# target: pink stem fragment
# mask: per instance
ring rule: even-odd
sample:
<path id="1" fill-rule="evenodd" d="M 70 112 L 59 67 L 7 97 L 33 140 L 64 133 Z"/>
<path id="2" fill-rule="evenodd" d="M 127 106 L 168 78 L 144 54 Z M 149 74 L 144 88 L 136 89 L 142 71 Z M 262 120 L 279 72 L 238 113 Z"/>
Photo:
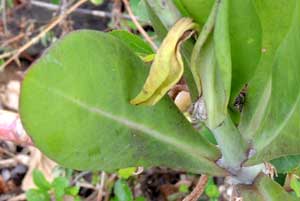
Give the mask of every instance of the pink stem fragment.
<path id="1" fill-rule="evenodd" d="M 17 144 L 28 146 L 32 146 L 33 144 L 31 139 L 26 133 L 23 127 L 20 119 L 18 114 L 13 112 L 2 110 L 0 110 L 0 140 L 7 141 L 11 141 Z"/>

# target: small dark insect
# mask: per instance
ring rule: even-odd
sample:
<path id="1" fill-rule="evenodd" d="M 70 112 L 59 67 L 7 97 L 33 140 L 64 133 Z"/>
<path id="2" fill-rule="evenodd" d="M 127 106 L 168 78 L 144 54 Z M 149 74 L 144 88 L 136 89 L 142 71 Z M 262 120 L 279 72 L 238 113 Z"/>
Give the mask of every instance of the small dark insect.
<path id="1" fill-rule="evenodd" d="M 240 112 L 242 112 L 244 104 L 246 100 L 246 97 L 248 89 L 248 85 L 246 84 L 241 91 L 235 100 L 234 105 L 235 108 Z"/>

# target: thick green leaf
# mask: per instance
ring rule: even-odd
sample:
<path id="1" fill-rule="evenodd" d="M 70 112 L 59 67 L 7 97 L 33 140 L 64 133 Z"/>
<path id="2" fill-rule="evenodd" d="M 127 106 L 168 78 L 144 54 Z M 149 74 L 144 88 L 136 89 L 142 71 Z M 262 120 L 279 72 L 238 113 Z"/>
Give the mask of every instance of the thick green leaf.
<path id="1" fill-rule="evenodd" d="M 115 183 L 114 188 L 114 194 L 115 194 L 118 201 L 133 201 L 133 196 L 130 188 L 125 180 L 120 179 Z"/>
<path id="2" fill-rule="evenodd" d="M 189 13 L 188 12 L 182 3 L 182 1 L 180 0 L 173 0 L 173 2 L 176 6 L 180 12 L 183 16 L 189 16 Z"/>
<path id="3" fill-rule="evenodd" d="M 154 52 L 149 44 L 147 43 L 139 37 L 127 31 L 117 30 L 113 31 L 109 33 L 114 36 L 124 42 L 125 46 L 126 45 L 134 52 L 138 55 L 142 57 L 149 55 L 154 53 Z"/>
<path id="4" fill-rule="evenodd" d="M 246 101 L 241 118 L 241 122 L 239 127 L 244 136 L 249 139 L 253 139 L 261 126 L 266 116 L 267 110 L 269 104 L 271 89 L 272 66 L 278 59 L 276 55 L 278 48 L 285 38 L 290 28 L 294 14 L 295 4 L 297 0 L 289 0 L 291 1 L 279 0 L 275 1 L 271 0 L 253 0 L 253 3 L 261 23 L 262 34 L 261 38 L 262 42 L 261 46 L 262 48 L 262 52 L 255 75 L 248 85 L 248 91 Z"/>
<path id="5" fill-rule="evenodd" d="M 136 17 L 137 15 L 139 19 L 145 21 L 150 21 L 149 18 L 149 16 L 147 14 L 147 9 L 143 0 L 130 0 L 130 5 L 132 10 Z"/>
<path id="6" fill-rule="evenodd" d="M 295 192 L 297 197 L 299 198 L 300 196 L 300 184 L 299 179 L 295 176 L 297 175 L 292 175 L 291 181 L 290 182 L 290 186 L 294 191 Z"/>
<path id="7" fill-rule="evenodd" d="M 221 1 L 221 8 L 216 28 L 216 32 L 221 43 L 215 44 L 219 47 L 222 43 L 223 48 L 217 48 L 217 50 L 223 51 L 223 60 L 227 60 L 227 66 L 231 66 L 230 61 L 230 50 L 231 48 L 232 64 L 232 81 L 231 92 L 232 102 L 242 88 L 252 77 L 255 71 L 261 52 L 261 32 L 260 23 L 257 15 L 252 3 L 252 0 L 247 0 L 243 1 L 239 0 L 227 0 L 225 1 Z M 188 13 L 201 25 L 205 23 L 213 6 L 214 0 L 173 0 L 180 11 L 184 10 L 183 14 Z M 229 71 L 230 75 L 227 79 L 231 80 L 231 71 Z"/>
<path id="8" fill-rule="evenodd" d="M 279 184 L 275 182 L 270 178 L 262 174 L 260 174 L 256 179 L 253 185 L 249 186 L 240 186 L 240 191 L 242 198 L 243 196 L 243 201 L 284 201 L 295 201 L 300 200 L 293 196 L 291 195 L 282 188 Z"/>
<path id="9" fill-rule="evenodd" d="M 300 51 L 300 3 L 298 0 L 297 3 L 291 11 L 290 11 L 293 15 L 292 25 L 291 26 L 288 33 L 280 45 L 276 54 L 272 68 L 273 71 L 272 76 L 272 80 L 271 97 L 269 113 L 265 121 L 265 124 L 262 130 L 255 136 L 254 143 L 254 149 L 258 152 L 256 154 L 249 164 L 258 163 L 262 161 L 267 161 L 276 158 L 289 155 L 300 155 L 300 149 L 298 141 L 300 130 L 300 90 L 299 86 L 300 82 L 300 59 L 298 54 Z"/>
<path id="10" fill-rule="evenodd" d="M 213 129 L 219 126 L 225 118 L 227 114 L 227 107 L 230 95 L 231 81 L 231 71 L 230 46 L 228 24 L 228 15 L 229 9 L 228 4 L 228 0 L 217 2 L 213 8 L 210 15 L 199 36 L 195 45 L 191 59 L 192 70 L 198 89 L 200 95 L 203 95 L 208 116 L 206 123 L 209 128 Z M 210 34 L 213 30 L 213 27 L 215 27 L 213 34 Z"/>
<path id="11" fill-rule="evenodd" d="M 234 169 L 239 169 L 241 162 L 246 159 L 246 153 L 248 148 L 247 144 L 242 137 L 240 133 L 227 114 L 227 104 L 229 100 L 230 92 L 231 72 L 230 51 L 228 25 L 228 1 L 223 1 L 223 3 L 216 2 L 216 3 L 212 10 L 208 20 L 204 26 L 203 30 L 198 38 L 194 48 L 191 60 L 193 74 L 195 78 L 200 77 L 199 87 L 201 82 L 200 94 L 202 92 L 202 96 L 204 100 L 206 108 L 207 118 L 203 119 L 208 127 L 211 129 L 222 151 L 222 166 Z M 213 25 L 217 26 L 213 35 L 208 33 L 212 32 Z"/>
<path id="12" fill-rule="evenodd" d="M 243 189 L 240 194 L 242 195 L 240 195 L 243 199 L 243 201 L 265 201 L 261 195 L 252 188 L 254 187 L 250 186 L 248 187 L 243 187 Z"/>
<path id="13" fill-rule="evenodd" d="M 297 198 L 287 193 L 282 186 L 281 186 L 270 178 L 264 175 L 259 175 L 254 184 L 258 190 L 261 195 L 263 196 L 263 200 L 266 201 L 283 201 L 281 200 L 290 201 L 294 201 L 298 200 Z"/>
<path id="14" fill-rule="evenodd" d="M 177 0 L 180 1 L 183 8 L 185 8 L 185 9 L 189 15 L 193 17 L 197 23 L 198 22 L 201 25 L 203 25 L 206 21 L 209 15 L 215 1 L 216 0 Z"/>
<path id="15" fill-rule="evenodd" d="M 231 49 L 230 45 L 229 26 L 229 0 L 222 0 L 220 3 L 217 13 L 215 25 L 214 36 L 214 42 L 215 54 L 217 65 L 218 70 L 220 74 L 218 79 L 220 79 L 222 83 L 224 89 L 223 89 L 225 93 L 225 99 L 223 103 L 223 111 L 226 115 L 227 111 L 227 106 L 229 101 L 231 88 L 231 73 L 232 75 L 231 58 L 230 49 Z"/>
<path id="16" fill-rule="evenodd" d="M 216 128 L 224 119 L 226 115 L 226 108 L 227 108 L 225 104 L 226 100 L 226 96 L 223 83 L 221 77 L 217 62 L 215 49 L 212 37 L 209 37 L 208 40 L 203 47 L 198 58 L 197 63 L 197 71 L 200 76 L 205 104 L 207 112 L 207 116 L 206 125 L 211 129 Z"/>
<path id="17" fill-rule="evenodd" d="M 288 173 L 295 169 L 300 167 L 300 156 L 298 155 L 292 156 L 293 155 L 289 156 L 285 156 L 272 160 L 271 162 L 275 167 L 278 173 Z"/>
<path id="18" fill-rule="evenodd" d="M 231 47 L 232 69 L 231 101 L 232 103 L 235 98 L 241 90 L 245 84 L 247 84 L 253 76 L 261 55 L 261 27 L 259 19 L 253 4 L 253 0 L 230 0 L 229 9 L 229 26 Z"/>
<path id="19" fill-rule="evenodd" d="M 180 112 L 169 98 L 164 98 L 155 107 L 133 106 L 128 103 L 136 95 L 148 74 L 148 70 L 141 60 L 127 47 L 117 39 L 109 34 L 93 31 L 80 31 L 70 34 L 58 42 L 38 61 L 29 70 L 23 82 L 21 93 L 20 110 L 22 122 L 27 132 L 31 135 L 35 145 L 51 158 L 63 165 L 75 169 L 103 170 L 110 171 L 127 167 L 148 166 L 165 166 L 184 169 L 194 172 L 203 172 L 216 175 L 223 175 L 224 171 L 215 165 L 214 161 L 220 157 L 220 153 L 216 147 L 205 140 L 190 124 Z"/>

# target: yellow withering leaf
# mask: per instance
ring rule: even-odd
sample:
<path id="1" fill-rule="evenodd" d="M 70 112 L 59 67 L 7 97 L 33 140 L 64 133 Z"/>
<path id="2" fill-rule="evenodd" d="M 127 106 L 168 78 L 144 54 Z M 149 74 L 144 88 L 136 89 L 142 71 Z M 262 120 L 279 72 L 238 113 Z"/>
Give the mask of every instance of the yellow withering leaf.
<path id="1" fill-rule="evenodd" d="M 140 93 L 132 100 L 131 99 L 131 104 L 136 104 L 153 105 L 159 101 L 180 79 L 183 73 L 184 69 L 182 58 L 180 52 L 180 47 L 181 43 L 191 36 L 193 32 L 197 27 L 197 24 L 193 22 L 191 18 L 182 18 L 172 27 L 163 41 L 155 57 L 151 67 L 149 75 Z"/>

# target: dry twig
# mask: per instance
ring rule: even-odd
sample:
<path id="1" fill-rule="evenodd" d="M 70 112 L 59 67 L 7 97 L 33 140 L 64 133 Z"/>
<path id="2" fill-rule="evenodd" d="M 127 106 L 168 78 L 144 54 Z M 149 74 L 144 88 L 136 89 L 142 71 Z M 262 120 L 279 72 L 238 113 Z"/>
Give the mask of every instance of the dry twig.
<path id="1" fill-rule="evenodd" d="M 22 201 L 26 200 L 26 195 L 27 194 L 23 193 L 22 194 L 15 196 L 7 200 L 8 201 Z"/>
<path id="2" fill-rule="evenodd" d="M 20 154 L 18 155 L 14 156 L 16 157 L 0 160 L 0 169 L 7 168 L 15 167 L 17 164 L 21 164 L 28 165 L 30 160 L 29 156 L 28 155 Z"/>
<path id="3" fill-rule="evenodd" d="M 21 39 L 26 36 L 24 33 L 19 33 L 19 34 L 15 36 L 4 41 L 1 41 L 2 44 L 1 45 L 2 48 L 6 47 L 10 44 L 15 42 Z"/>
<path id="4" fill-rule="evenodd" d="M 7 26 L 6 11 L 6 0 L 2 0 L 2 19 L 4 31 L 5 35 L 8 31 Z"/>
<path id="5" fill-rule="evenodd" d="M 96 192 L 98 190 L 95 186 L 89 183 L 85 182 L 79 182 L 78 181 L 77 186 L 86 188 L 95 190 Z"/>
<path id="6" fill-rule="evenodd" d="M 114 15 L 110 12 L 103 11 L 99 10 L 91 10 L 79 8 L 78 8 L 73 12 L 75 13 L 87 15 L 91 15 L 96 17 L 107 18 L 112 18 L 113 16 Z M 59 10 L 59 6 L 57 5 L 36 0 L 31 0 L 31 4 L 35 6 L 45 8 L 49 10 L 53 10 L 54 11 Z M 125 19 L 129 20 L 131 19 L 129 15 L 121 14 L 120 13 L 119 17 Z M 138 17 L 137 19 L 140 21 L 141 21 Z"/>
<path id="7" fill-rule="evenodd" d="M 1 147 L 0 148 L 0 153 L 3 153 L 12 158 L 15 157 L 15 154 Z"/>
<path id="8" fill-rule="evenodd" d="M 117 175 L 115 174 L 111 174 L 109 178 L 107 180 L 108 185 L 109 184 L 114 183 L 115 179 L 116 181 Z M 110 199 L 111 192 L 109 191 L 107 191 L 105 195 L 105 197 L 104 201 L 109 201 Z"/>
<path id="9" fill-rule="evenodd" d="M 17 50 L 13 56 L 7 60 L 4 64 L 0 66 L 0 69 L 4 68 L 6 66 L 11 62 L 14 60 L 16 60 L 21 53 L 27 49 L 40 40 L 43 36 L 57 25 L 71 13 L 84 3 L 88 1 L 89 0 L 81 0 L 77 2 L 67 10 L 66 11 L 64 14 L 59 16 L 51 22 L 36 36 L 33 38 L 28 42 Z"/>
<path id="10" fill-rule="evenodd" d="M 128 0 L 122 0 L 130 17 L 131 17 L 132 22 L 134 23 L 138 30 L 145 39 L 152 47 L 155 50 L 159 49 L 158 48 L 155 43 L 154 43 L 150 37 L 140 24 L 134 15 L 131 8 L 129 3 Z"/>
<path id="11" fill-rule="evenodd" d="M 17 51 L 9 51 L 11 52 L 6 52 L 0 55 L 0 59 L 3 59 L 11 56 Z M 2 66 L 0 68 L 1 69 L 4 67 Z"/>
<path id="12" fill-rule="evenodd" d="M 106 174 L 103 170 L 101 173 L 101 179 L 100 183 L 97 197 L 97 201 L 102 201 L 103 199 L 104 194 L 103 189 L 104 191 L 104 186 L 105 182 Z"/>
<path id="13" fill-rule="evenodd" d="M 121 26 L 120 16 L 121 17 L 122 4 L 121 0 L 114 0 L 114 2 L 112 12 L 113 17 L 112 18 L 112 24 L 113 24 L 115 28 L 119 29 Z"/>
<path id="14" fill-rule="evenodd" d="M 91 173 L 90 171 L 84 171 L 82 172 L 75 177 L 71 183 L 71 185 L 75 185 L 81 178 Z"/>
<path id="15" fill-rule="evenodd" d="M 201 176 L 197 184 L 191 193 L 186 197 L 185 197 L 183 201 L 197 201 L 200 196 L 201 196 L 208 181 L 208 176 L 204 175 L 201 175 Z"/>

